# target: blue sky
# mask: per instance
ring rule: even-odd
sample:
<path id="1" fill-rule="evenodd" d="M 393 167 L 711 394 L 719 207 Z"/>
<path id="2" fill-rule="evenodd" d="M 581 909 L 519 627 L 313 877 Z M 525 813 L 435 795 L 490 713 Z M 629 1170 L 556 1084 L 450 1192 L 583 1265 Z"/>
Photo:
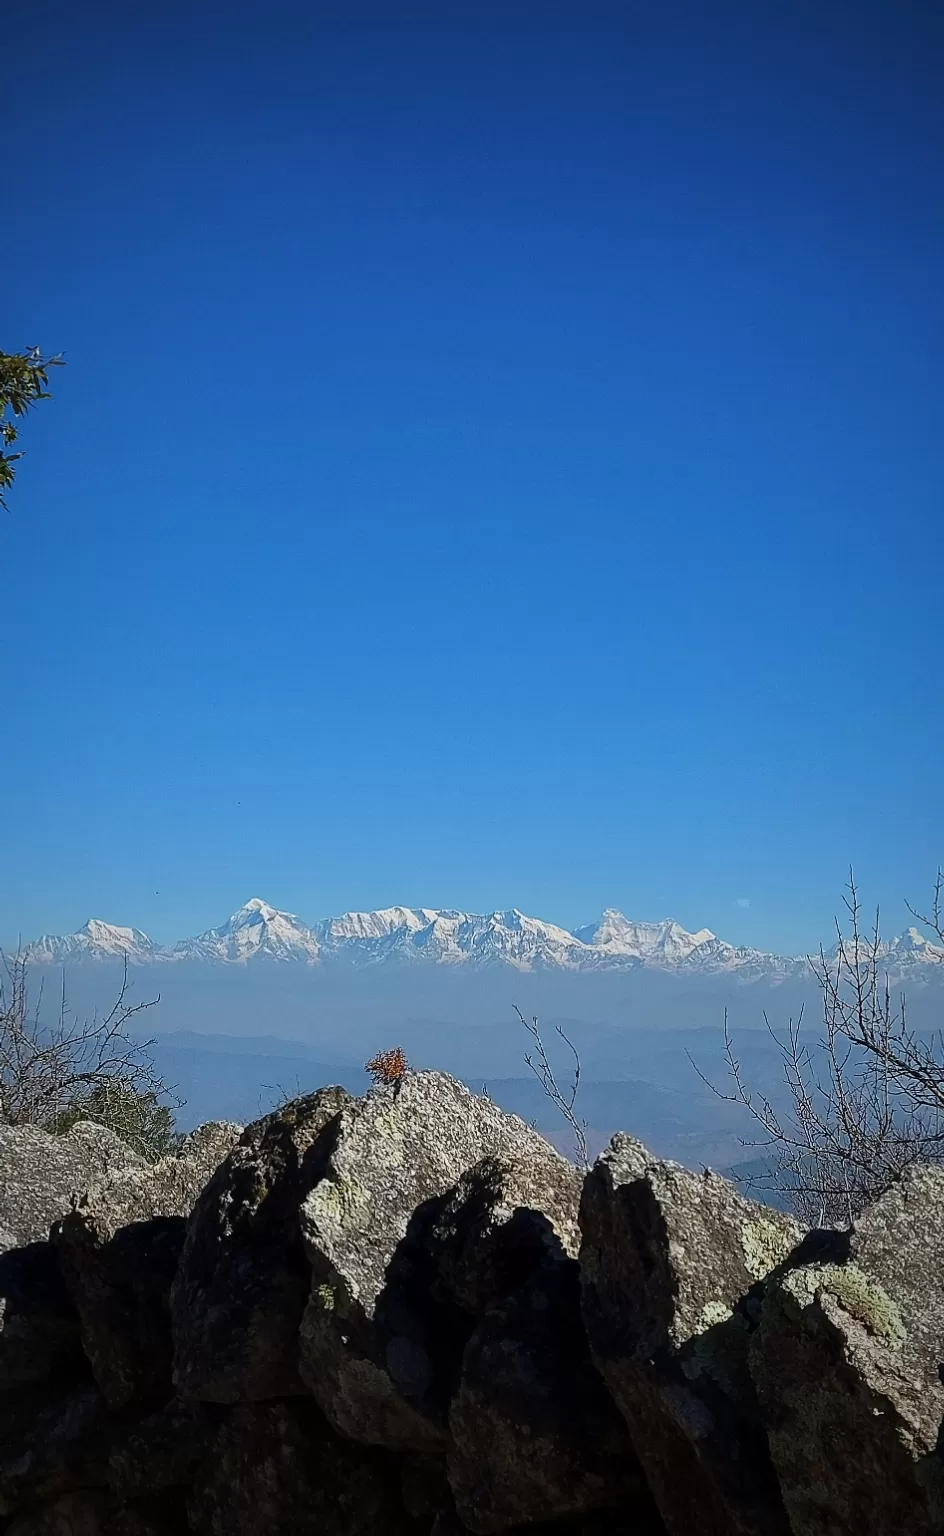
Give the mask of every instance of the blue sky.
<path id="1" fill-rule="evenodd" d="M 313 918 L 348 907 L 402 903 L 521 908 L 571 926 L 609 904 L 773 947 L 804 948 L 827 931 L 850 860 L 897 927 L 904 895 L 920 900 L 943 856 L 940 583 L 944 389 L 943 14 L 933 3 L 809 0 L 631 3 L 237 3 L 52 0 L 7 16 L 6 220 L 0 344 L 65 351 L 54 400 L 29 421 L 11 513 L 2 518 L 7 748 L 0 759 L 4 861 L 0 937 L 73 929 L 92 913 L 169 938 L 209 926 L 254 893 Z"/>

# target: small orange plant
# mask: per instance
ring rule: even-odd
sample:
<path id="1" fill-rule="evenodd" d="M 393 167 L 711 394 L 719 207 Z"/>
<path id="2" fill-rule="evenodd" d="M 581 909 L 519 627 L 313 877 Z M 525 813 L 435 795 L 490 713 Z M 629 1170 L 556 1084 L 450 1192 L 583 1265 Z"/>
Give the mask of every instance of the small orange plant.
<path id="1" fill-rule="evenodd" d="M 379 1053 L 365 1064 L 365 1069 L 372 1078 L 375 1084 L 388 1084 L 399 1085 L 404 1078 L 407 1068 L 407 1058 L 400 1046 Z"/>

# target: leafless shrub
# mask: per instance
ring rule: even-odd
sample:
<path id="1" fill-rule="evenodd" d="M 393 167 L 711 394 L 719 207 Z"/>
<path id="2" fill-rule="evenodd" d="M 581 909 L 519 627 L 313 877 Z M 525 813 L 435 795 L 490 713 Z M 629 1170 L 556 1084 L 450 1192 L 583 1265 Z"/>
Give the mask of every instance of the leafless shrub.
<path id="1" fill-rule="evenodd" d="M 42 1017 L 43 988 L 40 984 L 34 1006 L 29 997 L 29 969 L 26 955 L 19 953 L 13 957 L 3 956 L 0 978 L 0 1123 L 62 1129 L 89 1110 L 89 1118 L 99 1118 L 120 1101 L 123 1115 L 130 1097 L 156 1107 L 169 1093 L 148 1055 L 154 1040 L 139 1041 L 129 1034 L 130 1021 L 159 1001 L 130 1002 L 127 960 L 116 1001 L 107 1014 L 77 1020 L 68 1009 L 64 980 L 55 1019 L 47 1024 Z"/>
<path id="2" fill-rule="evenodd" d="M 744 1107 L 760 1130 L 758 1138 L 741 1143 L 760 1152 L 768 1173 L 752 1180 L 753 1187 L 783 1196 L 808 1226 L 847 1226 L 910 1165 L 944 1158 L 944 1043 L 939 1032 L 928 1041 L 909 1026 L 904 996 L 893 998 L 886 968 L 888 955 L 880 937 L 879 914 L 866 930 L 853 874 L 845 894 L 846 932 L 838 920 L 836 949 L 810 961 L 823 997 L 823 1034 L 803 1037 L 802 1014 L 778 1032 L 764 1015 L 767 1030 L 779 1053 L 788 1108 L 780 1109 L 746 1082 L 725 1018 L 725 1057 L 731 1089 L 725 1093 L 698 1073 L 719 1097 Z M 912 914 L 944 943 L 944 878 L 939 872 L 930 918 Z"/>
<path id="3" fill-rule="evenodd" d="M 562 1090 L 549 1060 L 536 1016 L 528 1020 L 515 1004 L 515 1012 L 519 1020 L 535 1042 L 535 1050 L 526 1054 L 524 1060 L 536 1077 L 545 1093 L 567 1122 L 574 1139 L 574 1160 L 581 1169 L 587 1169 L 590 1163 L 586 1121 L 578 1119 L 575 1109 L 580 1084 L 581 1066 L 579 1054 L 560 1024 L 556 1026 L 556 1032 L 571 1052 L 574 1061 L 569 1087 Z"/>

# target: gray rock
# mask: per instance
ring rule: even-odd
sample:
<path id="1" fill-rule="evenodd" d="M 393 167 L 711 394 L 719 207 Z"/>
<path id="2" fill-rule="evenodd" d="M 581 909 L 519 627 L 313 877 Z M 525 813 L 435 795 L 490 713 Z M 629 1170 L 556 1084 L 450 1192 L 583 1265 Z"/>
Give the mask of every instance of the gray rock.
<path id="1" fill-rule="evenodd" d="M 487 1532 L 648 1498 L 628 1434 L 592 1363 L 580 1315 L 578 1213 L 583 1176 L 547 1143 L 532 1148 L 527 1158 L 485 1159 L 461 1177 L 431 1224 L 426 1244 L 434 1265 L 432 1294 L 468 1314 L 475 1325 L 463 1352 L 459 1382 L 447 1416 L 453 1442 L 447 1465 L 458 1512 L 469 1531 Z"/>
<path id="2" fill-rule="evenodd" d="M 665 1536 L 665 1527 L 654 1512 L 647 1513 L 637 1509 L 633 1511 L 603 1510 L 585 1516 L 506 1528 L 502 1536 Z M 429 1536 L 465 1536 L 468 1529 L 460 1520 L 454 1510 L 445 1510 L 438 1513 L 429 1529 Z M 691 1536 L 699 1536 L 696 1530 Z"/>
<path id="3" fill-rule="evenodd" d="M 190 1139 L 194 1155 L 169 1157 L 153 1165 L 139 1164 L 106 1175 L 80 1197 L 72 1210 L 55 1225 L 54 1236 L 64 1277 L 81 1320 L 83 1344 L 96 1380 L 110 1406 L 117 1408 L 166 1400 L 172 1388 L 172 1348 L 169 1309 L 170 1290 L 182 1252 L 188 1216 L 219 1159 L 230 1150 L 239 1127 L 205 1127 L 202 1141 Z"/>
<path id="4" fill-rule="evenodd" d="M 208 1457 L 217 1437 L 223 1410 L 215 1406 L 198 1403 L 181 1403 L 175 1400 L 156 1413 L 117 1433 L 110 1447 L 107 1476 L 110 1490 L 122 1500 L 133 1501 L 189 1486 Z"/>
<path id="5" fill-rule="evenodd" d="M 74 1198 L 103 1176 L 115 1170 L 140 1165 L 142 1160 L 115 1134 L 91 1122 L 80 1122 L 64 1136 L 54 1136 L 34 1127 L 0 1125 L 0 1223 L 6 1247 L 46 1240 L 53 1222 L 69 1210 Z"/>
<path id="6" fill-rule="evenodd" d="M 304 1391 L 298 1375 L 298 1329 L 312 1280 L 298 1226 L 298 1205 L 323 1172 L 332 1123 L 351 1098 L 342 1088 L 328 1087 L 285 1106 L 249 1127 L 205 1188 L 194 1211 L 171 1296 L 175 1378 L 179 1395 L 221 1403 L 262 1400 Z"/>
<path id="7" fill-rule="evenodd" d="M 434 1268 L 430 1283 L 437 1298 L 478 1320 L 494 1305 L 504 1300 L 549 1259 L 576 1258 L 580 1241 L 578 1218 L 583 1176 L 547 1142 L 530 1147 L 527 1158 L 486 1158 L 462 1175 L 431 1223 L 427 1243 Z"/>
<path id="8" fill-rule="evenodd" d="M 787 1522 L 768 1453 L 747 1363 L 748 1342 L 757 1316 L 759 1282 L 792 1254 L 801 1234 L 794 1223 L 778 1212 L 743 1199 L 732 1185 L 714 1174 L 696 1175 L 674 1163 L 657 1161 L 634 1139 L 618 1135 L 587 1177 L 581 1206 L 583 1314 L 594 1357 L 622 1411 L 669 1536 L 786 1536 Z"/>
<path id="9" fill-rule="evenodd" d="M 886 1536 L 891 1531 L 926 1536 L 944 1531 L 944 1466 L 938 1450 L 944 1405 L 941 1371 L 944 1351 L 944 1168 L 924 1167 L 911 1170 L 854 1225 L 845 1261 L 813 1264 L 787 1272 L 767 1288 L 759 1329 L 751 1342 L 750 1363 L 768 1429 L 771 1450 L 795 1536 Z"/>
<path id="10" fill-rule="evenodd" d="M 651 1520 L 654 1508 L 625 1425 L 593 1366 L 580 1316 L 580 1283 L 577 1262 L 562 1254 L 549 1259 L 504 1302 L 496 1305 L 480 1320 L 465 1349 L 458 1389 L 450 1406 L 449 1423 L 454 1445 L 448 1456 L 449 1477 L 459 1516 L 469 1530 L 482 1536 L 514 1526 L 583 1515 L 598 1510 L 632 1509 Z"/>
<path id="11" fill-rule="evenodd" d="M 57 1498 L 60 1494 L 86 1488 L 103 1487 L 107 1480 L 108 1420 L 100 1393 L 91 1385 L 65 1393 L 50 1393 L 42 1388 L 30 1388 L 0 1397 L 0 1517 L 18 1510 L 24 1505 Z"/>
<path id="12" fill-rule="evenodd" d="M 204 1477 L 198 1481 L 190 1501 L 190 1528 L 199 1536 L 285 1536 L 286 1532 L 324 1536 L 405 1536 L 410 1527 L 400 1502 L 398 1469 L 392 1457 L 354 1446 L 335 1435 L 313 1402 L 300 1398 L 286 1401 L 233 1407 L 218 1437 Z"/>
<path id="13" fill-rule="evenodd" d="M 343 1109 L 324 1174 L 301 1204 L 301 1227 L 314 1278 L 301 1330 L 301 1376 L 335 1427 L 353 1439 L 394 1449 L 434 1450 L 445 1446 L 449 1382 L 469 1328 L 447 1307 L 434 1307 L 430 1297 L 431 1261 L 426 1241 L 450 1189 L 473 1165 L 490 1156 L 505 1160 L 546 1155 L 547 1143 L 527 1126 L 441 1072 L 410 1072 L 395 1086 L 378 1087 Z"/>
<path id="14" fill-rule="evenodd" d="M 206 1184 L 243 1135 L 245 1127 L 235 1122 L 215 1121 L 205 1123 L 186 1135 L 178 1148 L 177 1157 L 193 1164 L 202 1172 L 202 1185 Z"/>
<path id="15" fill-rule="evenodd" d="M 68 1493 L 21 1514 L 7 1528 L 6 1536 L 111 1536 L 108 1526 L 108 1500 L 104 1493 L 82 1491 Z"/>
<path id="16" fill-rule="evenodd" d="M 53 1381 L 75 1381 L 88 1374 L 88 1365 L 82 1350 L 78 1316 L 63 1282 L 54 1245 L 42 1241 L 0 1252 L 0 1393 L 21 1390 L 24 1386 Z"/>
<path id="17" fill-rule="evenodd" d="M 185 1507 L 178 1501 L 151 1501 L 145 1506 L 115 1502 L 106 1493 L 98 1491 L 81 1491 L 66 1494 L 20 1515 L 9 1526 L 6 1536 L 181 1536 L 187 1529 Z"/>

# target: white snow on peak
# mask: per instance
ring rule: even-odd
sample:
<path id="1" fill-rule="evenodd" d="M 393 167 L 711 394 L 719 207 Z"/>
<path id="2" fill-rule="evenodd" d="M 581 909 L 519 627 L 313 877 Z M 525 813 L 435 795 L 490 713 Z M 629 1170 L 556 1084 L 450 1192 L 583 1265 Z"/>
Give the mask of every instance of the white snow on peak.
<path id="1" fill-rule="evenodd" d="M 341 942 L 347 940 L 382 939 L 399 930 L 415 933 L 430 925 L 439 914 L 433 909 L 418 909 L 397 906 L 373 911 L 354 911 L 345 913 L 338 917 L 325 920 L 321 927 L 326 940 Z"/>
<path id="2" fill-rule="evenodd" d="M 173 947 L 173 957 L 180 960 L 244 962 L 259 957 L 282 961 L 299 960 L 309 964 L 317 962 L 320 948 L 316 934 L 297 915 L 279 910 L 258 898 L 253 898 L 235 912 L 218 928 L 209 930 L 193 939 L 182 941 Z"/>
<path id="3" fill-rule="evenodd" d="M 605 951 L 610 954 L 646 961 L 658 959 L 680 961 L 686 959 L 697 949 L 716 938 L 711 930 L 704 928 L 692 933 L 671 919 L 654 922 L 642 922 L 630 920 L 617 909 L 607 908 L 598 922 L 576 930 L 576 937 L 588 946 Z"/>
<path id="4" fill-rule="evenodd" d="M 28 959 L 42 963 L 125 958 L 132 964 L 195 962 L 203 964 L 243 964 L 258 960 L 313 965 L 343 962 L 356 968 L 395 961 L 453 966 L 503 964 L 522 971 L 545 969 L 578 971 L 647 968 L 690 974 L 733 974 L 742 979 L 782 979 L 809 975 L 806 957 L 780 957 L 720 940 L 708 927 L 691 932 L 670 918 L 651 923 L 630 919 L 617 909 L 608 907 L 597 921 L 572 932 L 512 908 L 480 914 L 459 910 L 397 906 L 371 911 L 352 911 L 311 924 L 254 896 L 216 928 L 169 946 L 156 946 L 142 931 L 90 919 L 78 932 L 62 937 L 44 936 L 27 948 Z M 944 976 L 944 948 L 929 942 L 915 927 L 882 945 L 881 955 L 892 972 L 926 977 L 936 965 Z"/>
<path id="5" fill-rule="evenodd" d="M 111 924 L 99 919 L 89 918 L 81 929 L 70 935 L 60 936 L 44 935 L 28 947 L 29 958 L 47 963 L 61 963 L 72 958 L 125 958 L 133 962 L 145 962 L 156 957 L 159 951 L 145 933 L 135 928 Z"/>

